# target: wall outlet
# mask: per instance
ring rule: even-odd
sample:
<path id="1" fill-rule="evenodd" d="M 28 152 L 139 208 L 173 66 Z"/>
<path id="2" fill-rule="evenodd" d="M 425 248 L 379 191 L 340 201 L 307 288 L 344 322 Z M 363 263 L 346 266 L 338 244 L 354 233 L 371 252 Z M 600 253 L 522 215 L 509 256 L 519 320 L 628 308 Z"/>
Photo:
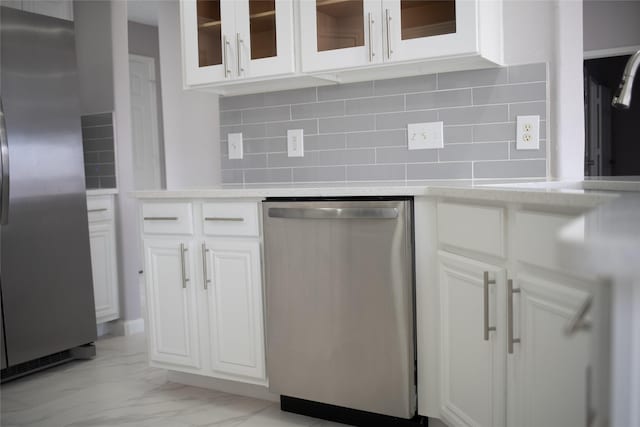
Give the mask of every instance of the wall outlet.
<path id="1" fill-rule="evenodd" d="M 242 133 L 228 133 L 228 159 L 243 159 L 243 142 Z"/>
<path id="2" fill-rule="evenodd" d="M 303 129 L 295 129 L 293 130 L 287 130 L 287 141 L 288 157 L 304 157 L 304 148 Z"/>
<path id="3" fill-rule="evenodd" d="M 532 115 L 530 116 L 517 116 L 516 146 L 516 150 L 535 150 L 539 149 L 539 125 L 540 117 L 537 115 Z"/>
<path id="4" fill-rule="evenodd" d="M 432 122 L 426 123 L 408 124 L 408 150 L 427 149 L 432 149 L 443 148 L 443 122 Z"/>

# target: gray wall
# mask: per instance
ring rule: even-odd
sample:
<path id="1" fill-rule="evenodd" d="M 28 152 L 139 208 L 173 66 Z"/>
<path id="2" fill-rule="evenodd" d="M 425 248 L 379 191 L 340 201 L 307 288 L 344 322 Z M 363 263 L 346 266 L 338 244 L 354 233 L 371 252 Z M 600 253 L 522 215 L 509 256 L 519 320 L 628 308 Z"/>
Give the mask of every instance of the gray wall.
<path id="1" fill-rule="evenodd" d="M 162 122 L 163 118 L 161 85 L 160 56 L 158 34 L 158 28 L 154 26 L 142 24 L 136 22 L 128 21 L 128 28 L 129 40 L 128 38 L 129 53 L 153 58 L 155 60 L 156 88 L 156 100 L 158 116 L 157 120 L 158 126 L 158 135 L 160 150 L 161 175 L 162 177 L 163 187 L 166 187 L 164 176 L 164 138 Z"/>
<path id="2" fill-rule="evenodd" d="M 583 36 L 585 52 L 595 50 L 634 46 L 640 46 L 640 1 L 618 1 L 588 0 L 583 3 L 583 14 L 584 32 Z"/>
<path id="3" fill-rule="evenodd" d="M 113 67 L 111 35 L 111 6 L 109 0 L 75 0 L 73 8 L 76 39 L 76 51 L 80 86 L 81 108 L 81 114 L 89 114 L 109 112 L 114 110 L 113 81 Z"/>
<path id="4" fill-rule="evenodd" d="M 449 73 L 232 97 L 221 98 L 221 131 L 222 179 L 224 184 L 379 181 L 403 181 L 433 179 L 536 178 L 547 176 L 546 130 L 547 126 L 547 68 L 545 63 Z M 407 123 L 444 121 L 444 149 L 407 151 Z M 515 116 L 530 114 L 541 115 L 541 142 L 539 151 L 515 151 Z M 286 152 L 286 130 L 304 128 L 305 157 L 289 158 Z M 245 157 L 241 160 L 228 160 L 227 134 L 243 132 Z"/>

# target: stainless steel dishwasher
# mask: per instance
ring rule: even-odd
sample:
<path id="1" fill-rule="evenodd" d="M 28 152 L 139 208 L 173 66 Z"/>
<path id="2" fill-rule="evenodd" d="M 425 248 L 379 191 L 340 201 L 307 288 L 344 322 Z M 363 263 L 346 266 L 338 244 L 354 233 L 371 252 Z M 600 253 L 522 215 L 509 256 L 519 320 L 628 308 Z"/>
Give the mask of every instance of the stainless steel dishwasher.
<path id="1" fill-rule="evenodd" d="M 414 298 L 412 226 L 412 200 L 395 198 L 368 200 L 268 200 L 263 203 L 266 281 L 267 359 L 270 390 L 281 395 L 406 419 L 414 416 L 416 404 L 415 387 Z"/>

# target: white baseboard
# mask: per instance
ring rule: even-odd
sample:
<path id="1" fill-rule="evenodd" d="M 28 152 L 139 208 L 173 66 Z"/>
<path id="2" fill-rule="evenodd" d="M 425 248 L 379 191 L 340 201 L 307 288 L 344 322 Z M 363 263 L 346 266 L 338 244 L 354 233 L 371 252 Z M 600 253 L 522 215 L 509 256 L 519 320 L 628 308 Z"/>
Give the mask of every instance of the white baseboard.
<path id="1" fill-rule="evenodd" d="M 168 381 L 191 386 L 219 391 L 231 394 L 239 395 L 268 401 L 279 402 L 280 396 L 269 391 L 267 387 L 258 385 L 248 384 L 208 377 L 186 373 L 173 371 L 167 371 L 167 378 Z"/>
<path id="2" fill-rule="evenodd" d="M 98 336 L 104 335 L 107 333 L 114 336 L 127 336 L 144 332 L 145 328 L 143 317 L 138 319 L 128 320 L 123 320 L 119 319 L 114 321 L 104 323 L 98 325 Z"/>

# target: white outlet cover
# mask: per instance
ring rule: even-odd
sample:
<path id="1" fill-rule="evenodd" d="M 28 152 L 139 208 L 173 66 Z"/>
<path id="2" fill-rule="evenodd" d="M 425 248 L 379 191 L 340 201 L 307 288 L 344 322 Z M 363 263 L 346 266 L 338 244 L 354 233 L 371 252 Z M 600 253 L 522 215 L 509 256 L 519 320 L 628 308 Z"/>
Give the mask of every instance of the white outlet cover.
<path id="1" fill-rule="evenodd" d="M 443 148 L 443 122 L 418 123 L 412 124 L 408 124 L 407 128 L 408 132 L 407 136 L 408 138 L 408 150 L 429 149 L 434 149 Z"/>
<path id="2" fill-rule="evenodd" d="M 536 115 L 531 115 L 529 116 L 517 116 L 516 121 L 517 119 L 516 127 L 517 125 L 516 136 L 516 150 L 537 150 L 540 148 L 539 143 L 539 128 L 540 116 Z"/>
<path id="3" fill-rule="evenodd" d="M 287 131 L 287 145 L 288 157 L 304 157 L 304 139 L 303 137 L 304 133 L 303 129 L 294 129 Z"/>
<path id="4" fill-rule="evenodd" d="M 228 133 L 228 159 L 243 159 L 243 142 L 242 133 Z"/>

